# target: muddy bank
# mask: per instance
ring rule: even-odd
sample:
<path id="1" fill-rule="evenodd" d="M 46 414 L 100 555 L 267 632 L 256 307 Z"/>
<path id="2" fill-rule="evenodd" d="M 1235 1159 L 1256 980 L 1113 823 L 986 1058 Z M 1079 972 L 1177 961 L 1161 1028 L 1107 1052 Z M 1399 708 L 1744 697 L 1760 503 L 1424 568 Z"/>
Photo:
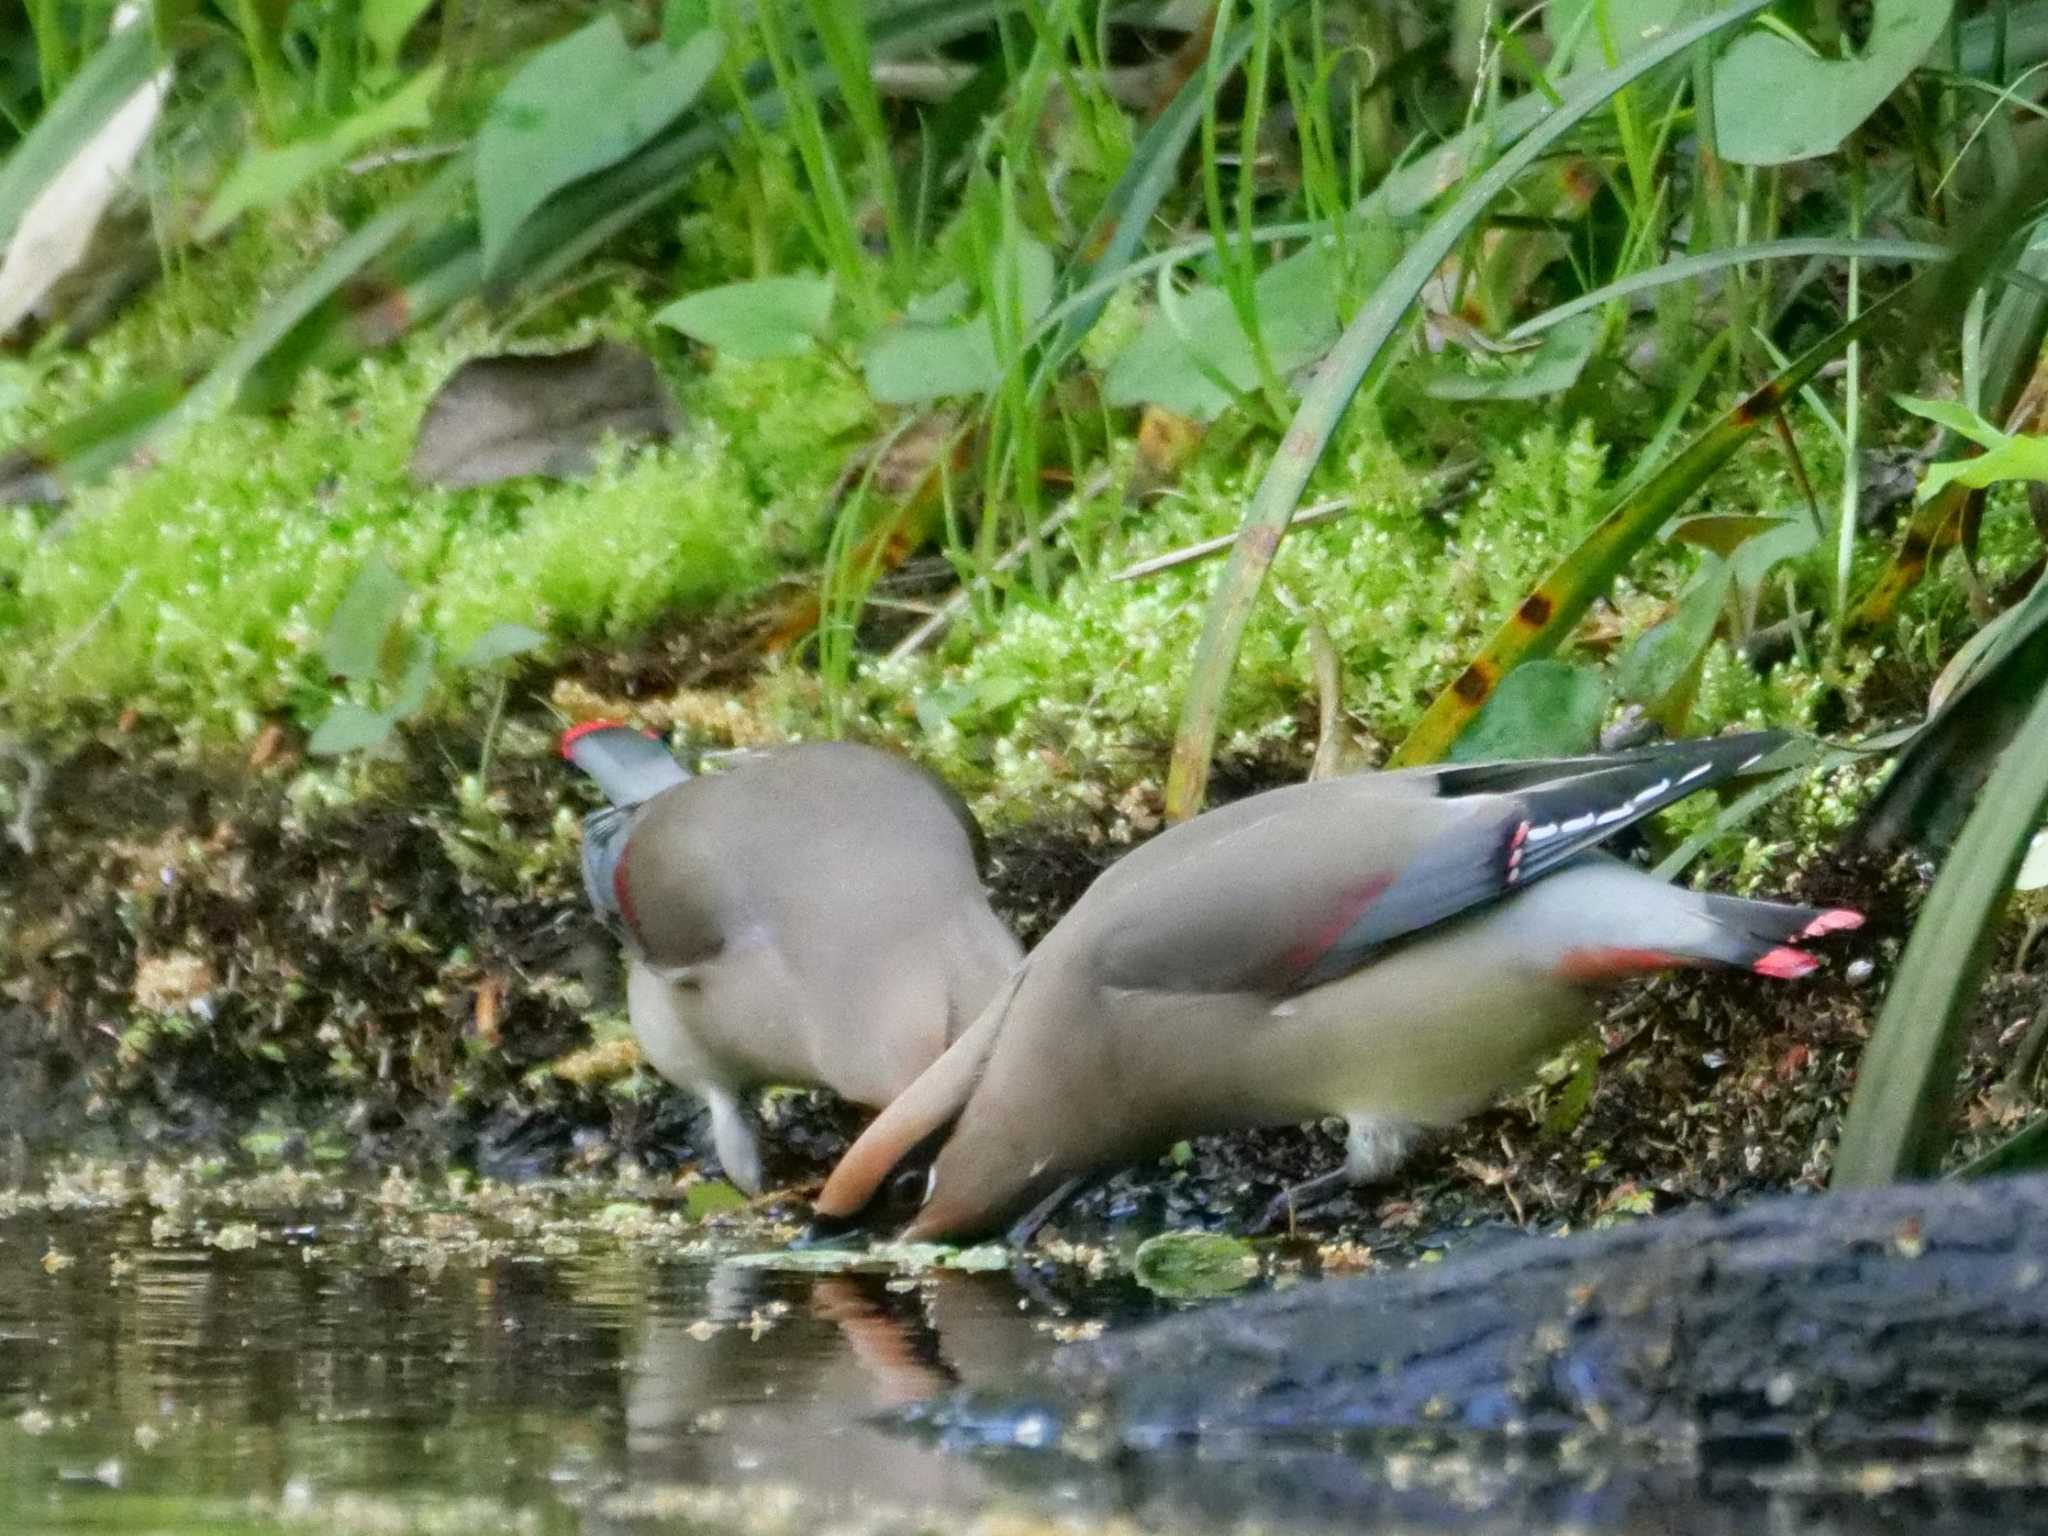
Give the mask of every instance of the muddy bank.
<path id="1" fill-rule="evenodd" d="M 530 697 L 501 732 L 487 795 L 473 784 L 481 741 L 453 728 L 410 735 L 400 761 L 353 769 L 345 797 L 332 776 L 309 779 L 283 732 L 266 733 L 253 755 L 209 759 L 115 730 L 51 767 L 32 854 L 1 850 L 0 1115 L 17 1158 L 54 1147 L 130 1156 L 168 1150 L 347 1166 L 460 1164 L 511 1177 L 620 1164 L 663 1172 L 695 1163 L 705 1150 L 694 1106 L 632 1064 L 611 941 L 586 914 L 574 862 L 581 792 L 553 755 L 553 718 Z M 1503 1104 L 1425 1149 L 1395 1188 L 1346 1195 L 1302 1218 L 1306 1231 L 1356 1230 L 1375 1242 L 1471 1221 L 1573 1223 L 1820 1179 L 1860 1048 L 1921 887 L 1916 874 L 1820 866 L 1785 883 L 1787 895 L 1863 907 L 1872 923 L 1799 987 L 1731 975 L 1666 977 L 1613 1000 L 1589 1097 L 1566 1081 Z M 1075 1236 L 1109 1225 L 1203 1226 L 1250 1220 L 1279 1188 L 1339 1160 L 1335 1126 L 1217 1138 L 1118 1179 L 1062 1219 Z M 997 830 L 988 873 L 999 911 L 1033 942 L 1122 848 L 1102 826 L 1070 821 Z M 818 1176 L 856 1122 L 822 1095 L 792 1094 L 770 1106 L 775 1173 L 794 1185 Z M 1990 1096 L 2008 1037 L 2032 1008 L 2032 983 L 2004 971 L 1989 991 L 1964 1103 L 1985 1139 L 2020 1112 Z M 1223 795 L 1290 777 L 1290 764 L 1262 763 L 1223 775 Z M 622 695 L 677 686 L 672 665 L 645 677 L 589 677 Z"/>

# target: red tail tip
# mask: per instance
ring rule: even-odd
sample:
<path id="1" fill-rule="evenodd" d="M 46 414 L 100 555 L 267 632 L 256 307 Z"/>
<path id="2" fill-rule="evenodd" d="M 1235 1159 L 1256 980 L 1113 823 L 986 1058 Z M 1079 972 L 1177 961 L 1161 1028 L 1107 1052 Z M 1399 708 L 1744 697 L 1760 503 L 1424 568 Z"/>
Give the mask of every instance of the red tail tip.
<path id="1" fill-rule="evenodd" d="M 1865 920 L 1864 915 L 1852 909 L 1838 908 L 1823 911 L 1808 924 L 1797 937 L 1804 939 L 1814 938 L 1833 932 L 1854 930 L 1860 928 Z"/>
<path id="2" fill-rule="evenodd" d="M 1768 951 L 1752 965 L 1751 969 L 1757 974 L 1781 980 L 1799 979 L 1818 969 L 1819 961 L 1813 956 L 1794 948 L 1781 946 Z"/>
<path id="3" fill-rule="evenodd" d="M 560 755 L 565 759 L 571 758 L 573 746 L 584 737 L 601 730 L 625 728 L 618 722 L 605 719 L 596 719 L 577 724 L 564 731 L 559 742 Z"/>

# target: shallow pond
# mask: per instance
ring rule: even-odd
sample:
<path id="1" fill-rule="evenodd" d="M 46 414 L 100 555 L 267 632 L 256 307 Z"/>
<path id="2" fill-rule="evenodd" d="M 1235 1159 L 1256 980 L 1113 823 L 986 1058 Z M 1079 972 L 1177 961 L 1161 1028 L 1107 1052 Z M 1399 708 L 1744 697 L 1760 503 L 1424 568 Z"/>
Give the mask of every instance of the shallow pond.
<path id="1" fill-rule="evenodd" d="M 1085 1455 L 1013 1444 L 1036 1438 L 1028 1404 L 1000 1428 L 1013 1447 L 995 1452 L 903 1430 L 903 1408 L 962 1386 L 1005 1387 L 1065 1342 L 1163 1309 L 1124 1279 L 1062 1280 L 1061 1301 L 1020 1291 L 1007 1272 L 892 1264 L 827 1271 L 828 1257 L 776 1257 L 785 1229 L 764 1222 L 705 1229 L 680 1200 L 574 1189 L 433 1189 L 399 1180 L 355 1193 L 290 1174 L 230 1185 L 184 1174 L 122 1175 L 66 1175 L 45 1196 L 0 1196 L 0 1533 L 23 1532 L 815 1532 L 1146 1530 L 1889 1530 L 2009 1531 L 2048 1515 L 2048 1503 L 1978 1468 L 1902 1481 L 1895 1473 L 1730 1475 L 1639 1455 L 1620 1465 L 1569 1447 L 1303 1442 Z"/>

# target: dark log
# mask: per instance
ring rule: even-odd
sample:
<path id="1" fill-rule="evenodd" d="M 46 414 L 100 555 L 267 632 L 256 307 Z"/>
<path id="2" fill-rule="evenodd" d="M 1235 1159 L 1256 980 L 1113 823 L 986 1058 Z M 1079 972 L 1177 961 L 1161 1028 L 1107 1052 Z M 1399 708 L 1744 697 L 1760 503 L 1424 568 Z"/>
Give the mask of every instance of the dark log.
<path id="1" fill-rule="evenodd" d="M 926 1423 L 985 1442 L 1081 1434 L 1102 1452 L 1263 1436 L 1398 1431 L 1481 1433 L 1522 1443 L 1558 1437 L 1653 1445 L 1708 1461 L 1914 1454 L 1998 1444 L 2048 1445 L 2048 1175 L 1964 1184 L 1927 1184 L 1822 1196 L 1787 1196 L 1557 1239 L 1529 1237 L 1436 1265 L 1301 1285 L 1061 1351 L 1046 1374 L 1015 1395 L 952 1398 L 924 1411 Z"/>

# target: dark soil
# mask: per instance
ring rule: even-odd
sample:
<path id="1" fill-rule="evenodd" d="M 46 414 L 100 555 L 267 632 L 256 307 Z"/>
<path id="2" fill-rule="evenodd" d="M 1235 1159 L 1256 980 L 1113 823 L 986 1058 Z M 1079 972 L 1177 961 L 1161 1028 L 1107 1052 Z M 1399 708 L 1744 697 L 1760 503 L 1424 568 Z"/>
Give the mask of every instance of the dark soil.
<path id="1" fill-rule="evenodd" d="M 583 792 L 554 760 L 550 715 L 531 694 L 500 742 L 489 810 L 462 812 L 457 787 L 481 743 L 455 730 L 415 733 L 399 761 L 366 770 L 367 792 L 338 810 L 295 805 L 287 792 L 302 765 L 277 735 L 251 759 L 196 759 L 169 741 L 113 731 L 53 767 L 33 856 L 0 847 L 0 1151 L 86 1150 L 117 1155 L 241 1149 L 360 1165 L 466 1163 L 495 1176 L 535 1175 L 620 1159 L 663 1170 L 700 1156 L 701 1117 L 684 1098 L 640 1071 L 621 1082 L 553 1070 L 591 1044 L 590 1013 L 620 1007 L 612 941 L 587 914 L 572 856 L 521 861 Z M 1574 1125 L 1545 1132 L 1557 1089 L 1506 1103 L 1426 1147 L 1391 1187 L 1348 1193 L 1300 1217 L 1303 1229 L 1392 1241 L 1469 1222 L 1571 1223 L 1761 1189 L 1812 1185 L 1822 1178 L 1859 1053 L 1925 878 L 1920 871 L 1821 864 L 1783 894 L 1860 907 L 1871 924 L 1832 948 L 1828 968 L 1799 985 L 1721 974 L 1668 977 L 1616 997 L 1606 1016 L 1596 1090 Z M 1203 1140 L 1180 1159 L 1125 1174 L 1060 1218 L 1076 1235 L 1103 1225 L 1237 1225 L 1254 1218 L 1280 1188 L 1333 1166 L 1343 1154 L 1335 1125 Z M 1089 825 L 1002 829 L 990 841 L 988 874 L 998 910 L 1033 944 L 1120 849 Z M 1995 967 L 1966 1071 L 1964 1110 L 1980 1144 L 2022 1114 L 1989 1096 L 2040 983 Z M 624 700 L 727 678 L 718 635 L 666 639 L 632 662 L 585 659 L 563 671 L 593 692 Z M 769 1111 L 786 1179 L 817 1178 L 859 1122 L 823 1093 L 782 1096 Z M 1296 776 L 1295 764 L 1227 764 L 1220 797 Z"/>

